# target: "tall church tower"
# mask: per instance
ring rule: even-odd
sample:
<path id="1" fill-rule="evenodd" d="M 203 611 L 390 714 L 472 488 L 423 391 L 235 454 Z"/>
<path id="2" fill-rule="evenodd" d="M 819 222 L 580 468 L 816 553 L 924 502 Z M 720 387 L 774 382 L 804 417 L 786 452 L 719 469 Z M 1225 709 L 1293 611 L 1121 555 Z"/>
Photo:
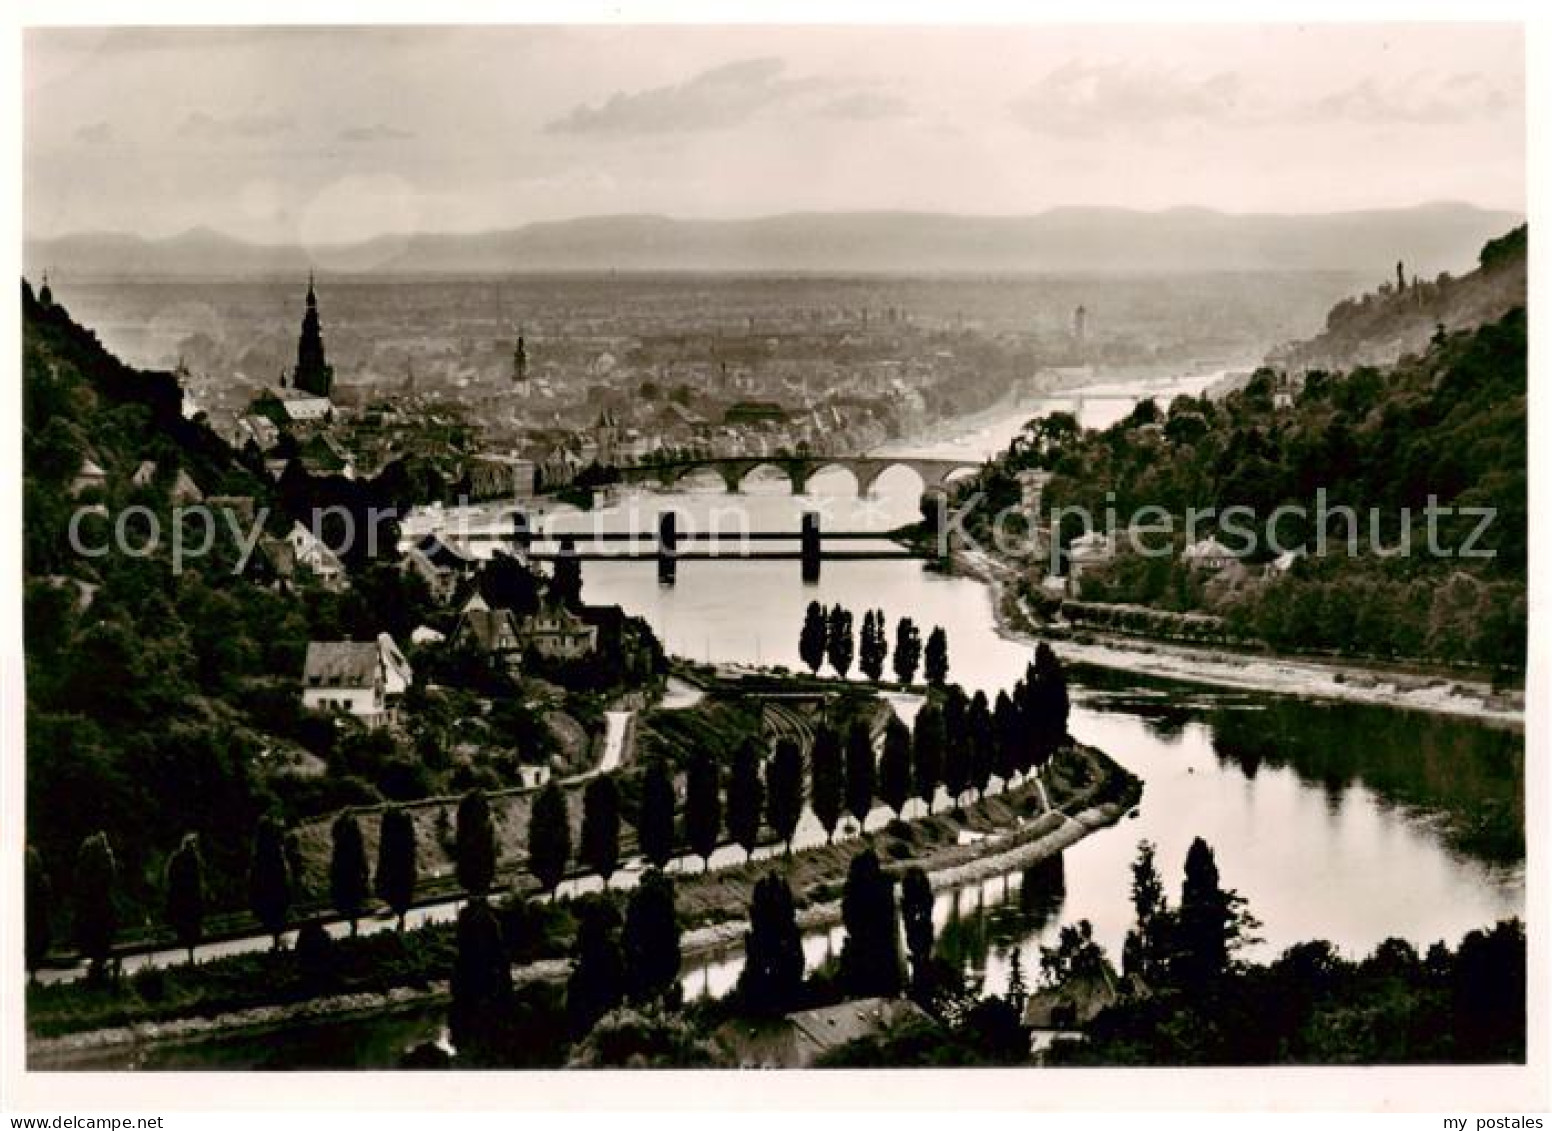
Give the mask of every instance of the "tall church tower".
<path id="1" fill-rule="evenodd" d="M 519 328 L 512 359 L 512 379 L 515 389 L 519 396 L 526 397 L 530 395 L 531 389 L 529 382 L 529 361 L 525 339 L 521 328 Z"/>
<path id="2" fill-rule="evenodd" d="M 293 375 L 293 384 L 296 388 L 321 397 L 330 397 L 333 377 L 332 367 L 327 364 L 318 311 L 313 278 L 310 273 L 305 313 L 298 345 L 297 363 Z"/>

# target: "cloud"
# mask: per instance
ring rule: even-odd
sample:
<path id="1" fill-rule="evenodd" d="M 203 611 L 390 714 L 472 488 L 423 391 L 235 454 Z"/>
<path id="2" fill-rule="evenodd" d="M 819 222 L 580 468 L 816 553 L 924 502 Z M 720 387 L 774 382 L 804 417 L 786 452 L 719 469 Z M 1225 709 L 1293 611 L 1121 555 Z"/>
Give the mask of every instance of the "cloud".
<path id="1" fill-rule="evenodd" d="M 1360 125 L 1450 125 L 1500 117 L 1523 104 L 1523 94 L 1510 80 L 1501 84 L 1478 72 L 1422 73 L 1388 83 L 1368 77 L 1328 92 L 1281 100 L 1273 92 L 1254 90 L 1241 74 L 1229 71 L 1199 76 L 1139 65 L 1101 65 L 1073 62 L 1048 74 L 1010 106 L 1014 117 L 1033 132 L 1074 137 L 1157 131 L 1167 126 L 1187 123 L 1244 127 Z"/>
<path id="2" fill-rule="evenodd" d="M 351 127 L 340 130 L 338 137 L 340 141 L 354 143 L 369 143 L 413 139 L 417 135 L 413 132 L 383 124 Z"/>
<path id="3" fill-rule="evenodd" d="M 295 126 L 290 116 L 277 112 L 258 112 L 241 114 L 225 118 L 217 118 L 200 110 L 186 116 L 178 128 L 179 136 L 196 140 L 216 141 L 237 138 L 248 139 L 269 137 L 290 131 Z"/>
<path id="4" fill-rule="evenodd" d="M 78 142 L 91 145 L 100 145 L 112 142 L 115 137 L 115 132 L 112 126 L 103 120 L 78 127 L 74 135 Z"/>
<path id="5" fill-rule="evenodd" d="M 739 125 L 767 107 L 785 101 L 801 91 L 814 88 L 817 80 L 784 78 L 785 64 L 777 58 L 753 58 L 732 62 L 700 73 L 684 82 L 630 93 L 616 92 L 599 106 L 580 105 L 545 126 L 546 132 L 588 135 L 634 135 L 715 130 Z"/>
<path id="6" fill-rule="evenodd" d="M 1122 131 L 1152 130 L 1165 125 L 1191 120 L 1220 122 L 1241 119 L 1246 113 L 1244 82 L 1238 74 L 1225 71 L 1197 78 L 1172 70 L 1136 65 L 1106 65 L 1071 62 L 1049 73 L 1010 106 L 1015 118 L 1032 131 L 1069 136 L 1106 134 Z"/>
<path id="7" fill-rule="evenodd" d="M 1397 83 L 1382 85 L 1368 78 L 1299 107 L 1292 117 L 1314 123 L 1349 122 L 1371 125 L 1429 125 L 1456 124 L 1499 116 L 1523 104 L 1523 94 L 1502 87 L 1477 71 L 1448 74 L 1419 74 Z"/>
<path id="8" fill-rule="evenodd" d="M 816 116 L 841 120 L 858 121 L 871 121 L 908 116 L 912 113 L 912 108 L 905 100 L 893 95 L 863 90 L 835 97 L 815 109 Z"/>

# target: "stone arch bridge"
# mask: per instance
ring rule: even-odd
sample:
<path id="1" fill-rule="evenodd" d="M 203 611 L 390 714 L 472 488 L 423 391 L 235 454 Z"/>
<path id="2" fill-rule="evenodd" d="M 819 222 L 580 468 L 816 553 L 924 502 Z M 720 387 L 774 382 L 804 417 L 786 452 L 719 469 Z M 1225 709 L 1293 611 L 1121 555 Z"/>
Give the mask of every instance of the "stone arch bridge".
<path id="1" fill-rule="evenodd" d="M 730 493 L 739 493 L 747 477 L 757 468 L 770 467 L 783 472 L 789 478 L 794 496 L 805 494 L 809 480 L 816 474 L 834 468 L 842 468 L 853 474 L 859 495 L 866 496 L 884 473 L 895 467 L 909 468 L 921 479 L 924 491 L 945 488 L 958 474 L 979 472 L 981 465 L 970 460 L 883 456 L 771 456 L 767 457 L 715 457 L 691 458 L 620 468 L 621 481 L 627 483 L 649 483 L 669 490 L 688 474 L 708 469 L 716 471 L 722 478 Z"/>

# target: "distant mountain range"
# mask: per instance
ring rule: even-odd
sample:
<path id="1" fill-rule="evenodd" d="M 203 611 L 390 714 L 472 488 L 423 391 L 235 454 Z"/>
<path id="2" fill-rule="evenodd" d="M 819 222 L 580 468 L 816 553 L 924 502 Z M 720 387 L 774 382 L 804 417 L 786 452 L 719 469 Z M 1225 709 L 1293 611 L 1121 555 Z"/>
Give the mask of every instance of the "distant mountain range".
<path id="1" fill-rule="evenodd" d="M 294 277 L 310 268 L 341 275 L 471 275 L 566 271 L 744 271 L 855 273 L 1344 270 L 1389 272 L 1398 259 L 1423 276 L 1470 267 L 1484 241 L 1520 222 L 1519 214 L 1445 202 L 1400 209 L 1305 215 L 1231 214 L 1199 209 L 1141 212 L 1116 209 L 1064 208 L 1019 218 L 900 212 L 799 213 L 740 220 L 688 220 L 642 214 L 584 218 L 481 233 L 385 236 L 354 244 L 312 248 L 251 244 L 205 228 L 154 241 L 120 233 L 87 233 L 24 242 L 24 260 L 30 276 L 48 268 L 60 277 L 189 279 Z"/>

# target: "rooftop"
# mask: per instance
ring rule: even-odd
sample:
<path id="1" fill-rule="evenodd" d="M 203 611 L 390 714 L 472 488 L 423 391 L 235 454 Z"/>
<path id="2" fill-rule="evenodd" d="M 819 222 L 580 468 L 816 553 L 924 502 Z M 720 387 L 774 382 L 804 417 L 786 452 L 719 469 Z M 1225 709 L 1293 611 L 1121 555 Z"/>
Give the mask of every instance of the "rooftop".
<path id="1" fill-rule="evenodd" d="M 353 688 L 366 689 L 374 686 L 380 674 L 380 651 L 377 642 L 309 642 L 304 667 L 304 684 L 308 687 Z"/>

